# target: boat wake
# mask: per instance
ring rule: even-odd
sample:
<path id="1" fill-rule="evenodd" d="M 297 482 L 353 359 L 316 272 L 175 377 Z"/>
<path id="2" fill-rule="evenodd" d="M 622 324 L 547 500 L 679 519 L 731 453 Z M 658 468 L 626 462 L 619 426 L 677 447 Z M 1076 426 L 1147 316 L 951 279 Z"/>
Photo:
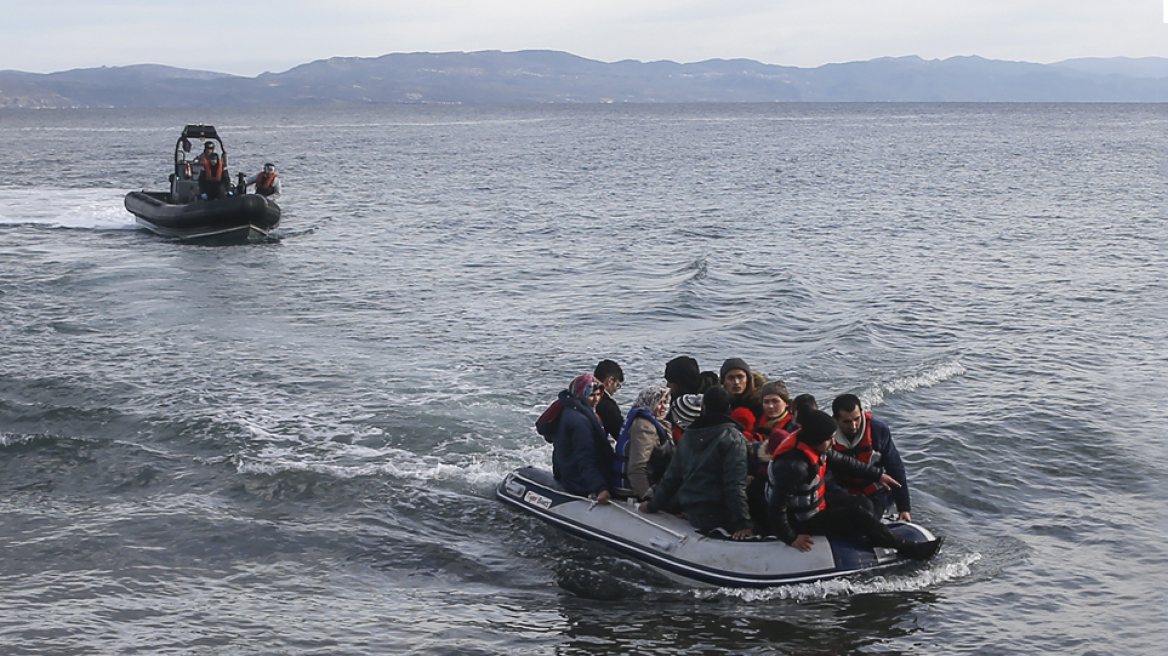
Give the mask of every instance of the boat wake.
<path id="1" fill-rule="evenodd" d="M 102 189 L 0 188 L 0 225 L 30 225 L 53 228 L 101 230 L 133 230 L 138 228 L 132 216 L 123 207 L 124 190 Z"/>
<path id="2" fill-rule="evenodd" d="M 860 575 L 848 578 L 841 578 L 769 588 L 743 588 L 693 589 L 693 595 L 702 600 L 725 598 L 737 598 L 749 602 L 763 602 L 777 599 L 800 601 L 810 601 L 851 596 L 863 594 L 912 592 L 933 589 L 942 584 L 967 577 L 972 573 L 972 565 L 982 559 L 980 553 L 964 554 L 947 560 L 942 552 L 942 557 L 925 566 L 906 564 L 906 569 L 917 568 L 902 574 Z"/>
<path id="3" fill-rule="evenodd" d="M 313 473 L 341 480 L 372 476 L 387 476 L 395 479 L 422 482 L 446 481 L 484 493 L 518 465 L 531 462 L 550 464 L 550 456 L 545 449 L 537 445 L 502 454 L 469 454 L 421 455 L 397 448 L 376 448 L 338 443 L 328 443 L 309 450 L 301 446 L 270 445 L 255 454 L 237 457 L 234 463 L 239 474 L 279 475 L 285 473 Z"/>

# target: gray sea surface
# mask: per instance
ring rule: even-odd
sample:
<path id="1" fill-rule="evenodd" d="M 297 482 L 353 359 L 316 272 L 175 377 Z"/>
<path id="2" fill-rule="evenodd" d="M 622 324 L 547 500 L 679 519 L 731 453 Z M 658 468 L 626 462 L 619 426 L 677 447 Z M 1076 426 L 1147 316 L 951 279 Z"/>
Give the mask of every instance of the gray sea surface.
<path id="1" fill-rule="evenodd" d="M 754 105 L 467 106 L 170 110 L 0 111 L 0 544 L 0 652 L 6 655 L 155 654 L 1162 654 L 1168 634 L 1164 436 L 1168 418 L 1168 303 L 1165 212 L 1167 105 Z M 623 408 L 678 355 L 692 355 L 708 370 L 733 356 L 823 403 L 852 391 L 890 425 L 909 472 L 915 519 L 948 540 L 935 562 L 828 582 L 752 591 L 690 587 L 501 506 L 492 489 L 512 468 L 550 465 L 550 448 L 533 429 L 534 419 L 571 378 L 609 357 L 624 365 Z M 251 246 L 207 247 L 178 244 L 137 228 L 121 201 L 130 189 L 162 189 L 180 127 L 198 121 L 219 127 L 234 171 L 253 173 L 272 160 L 282 174 L 284 219 L 275 239 Z"/>

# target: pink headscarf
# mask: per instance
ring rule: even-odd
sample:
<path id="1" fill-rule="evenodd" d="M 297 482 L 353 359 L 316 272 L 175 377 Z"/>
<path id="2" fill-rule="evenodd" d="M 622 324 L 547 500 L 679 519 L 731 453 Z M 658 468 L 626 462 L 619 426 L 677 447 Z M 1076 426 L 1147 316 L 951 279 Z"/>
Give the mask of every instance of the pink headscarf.
<path id="1" fill-rule="evenodd" d="M 575 377 L 570 384 L 568 390 L 571 397 L 584 401 L 601 383 L 590 374 L 586 374 Z"/>

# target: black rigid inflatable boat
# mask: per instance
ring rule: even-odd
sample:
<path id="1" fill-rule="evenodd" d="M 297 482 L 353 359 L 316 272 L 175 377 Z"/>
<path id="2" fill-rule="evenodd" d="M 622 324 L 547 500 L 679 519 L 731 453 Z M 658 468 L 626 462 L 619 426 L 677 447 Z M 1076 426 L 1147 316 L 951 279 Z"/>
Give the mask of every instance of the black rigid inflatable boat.
<path id="1" fill-rule="evenodd" d="M 247 194 L 242 181 L 239 187 L 226 186 L 229 176 L 224 165 L 225 194 L 221 198 L 208 200 L 200 193 L 199 180 L 203 167 L 198 158 L 189 158 L 192 140 L 213 141 L 219 144 L 220 155 L 226 164 L 226 153 L 214 126 L 187 125 L 175 146 L 174 171 L 170 176 L 170 192 L 137 191 L 128 193 L 125 198 L 125 208 L 135 216 L 137 223 L 157 234 L 190 242 L 220 244 L 242 243 L 265 238 L 278 226 L 281 214 L 279 206 L 270 199 L 258 194 Z"/>

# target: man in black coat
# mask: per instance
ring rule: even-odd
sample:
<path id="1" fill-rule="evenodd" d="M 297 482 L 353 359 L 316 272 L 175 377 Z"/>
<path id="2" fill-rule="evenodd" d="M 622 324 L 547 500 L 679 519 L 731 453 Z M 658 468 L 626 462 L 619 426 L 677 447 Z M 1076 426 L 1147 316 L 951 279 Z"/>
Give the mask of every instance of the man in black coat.
<path id="1" fill-rule="evenodd" d="M 642 512 L 653 513 L 663 510 L 680 510 L 686 514 L 691 524 L 702 532 L 721 528 L 738 540 L 753 537 L 746 493 L 747 479 L 746 444 L 739 425 L 730 415 L 730 394 L 723 387 L 712 387 L 704 393 L 702 413 L 685 431 L 663 478 L 655 489 L 654 496 L 639 507 Z"/>
<path id="2" fill-rule="evenodd" d="M 607 359 L 599 362 L 594 371 L 593 377 L 604 386 L 604 393 L 596 408 L 596 412 L 599 417 L 604 428 L 605 433 L 615 440 L 619 438 L 624 422 L 623 414 L 614 398 L 615 394 L 623 384 L 624 378 L 623 372 L 619 364 L 612 360 Z"/>

